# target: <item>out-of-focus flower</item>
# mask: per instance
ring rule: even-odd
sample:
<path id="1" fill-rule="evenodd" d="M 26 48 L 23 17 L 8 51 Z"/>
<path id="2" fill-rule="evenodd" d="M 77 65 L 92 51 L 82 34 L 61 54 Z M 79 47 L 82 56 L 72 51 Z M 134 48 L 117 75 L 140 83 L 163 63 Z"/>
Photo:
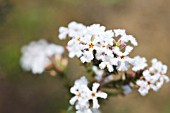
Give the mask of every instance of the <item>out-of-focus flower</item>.
<path id="1" fill-rule="evenodd" d="M 97 69 L 99 68 L 97 66 L 93 66 L 92 69 L 95 74 L 95 78 L 97 81 L 101 81 L 104 73 L 104 70 Z"/>
<path id="2" fill-rule="evenodd" d="M 128 85 L 124 85 L 122 86 L 123 92 L 123 94 L 127 95 L 128 94 L 132 92 L 132 88 Z"/>
<path id="3" fill-rule="evenodd" d="M 132 70 L 136 72 L 140 70 L 143 70 L 146 66 L 147 68 L 147 65 L 146 60 L 147 62 L 146 58 L 138 56 L 137 56 L 133 58 L 131 62 L 131 63 L 133 66 Z"/>
<path id="4" fill-rule="evenodd" d="M 51 64 L 52 63 L 50 58 L 54 57 L 55 58 L 61 59 L 61 56 L 64 51 L 64 48 L 61 46 L 53 44 L 49 44 L 46 40 L 40 40 L 36 42 L 35 41 L 23 47 L 22 50 L 21 64 L 22 68 L 28 71 L 32 71 L 32 73 L 36 74 L 40 74 L 44 72 L 45 68 Z"/>
<path id="5" fill-rule="evenodd" d="M 167 71 L 167 66 L 162 64 L 163 63 L 157 60 L 158 59 L 154 59 L 150 62 L 152 62 L 152 66 L 144 71 L 143 73 L 142 80 L 137 80 L 136 84 L 139 86 L 139 90 L 138 88 L 139 93 L 143 96 L 147 95 L 150 89 L 155 90 L 153 91 L 158 91 L 162 86 L 165 81 L 166 83 L 169 82 L 169 77 L 165 75 Z"/>

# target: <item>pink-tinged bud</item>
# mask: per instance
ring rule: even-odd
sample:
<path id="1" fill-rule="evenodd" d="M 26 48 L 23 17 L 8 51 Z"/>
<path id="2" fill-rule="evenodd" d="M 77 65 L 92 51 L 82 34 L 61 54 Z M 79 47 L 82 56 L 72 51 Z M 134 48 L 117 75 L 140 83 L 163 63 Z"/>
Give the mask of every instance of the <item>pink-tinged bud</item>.
<path id="1" fill-rule="evenodd" d="M 127 47 L 126 46 L 126 43 L 122 43 L 121 46 L 123 48 Z"/>
<path id="2" fill-rule="evenodd" d="M 133 77 L 135 76 L 135 73 L 134 72 L 130 72 L 129 75 Z"/>

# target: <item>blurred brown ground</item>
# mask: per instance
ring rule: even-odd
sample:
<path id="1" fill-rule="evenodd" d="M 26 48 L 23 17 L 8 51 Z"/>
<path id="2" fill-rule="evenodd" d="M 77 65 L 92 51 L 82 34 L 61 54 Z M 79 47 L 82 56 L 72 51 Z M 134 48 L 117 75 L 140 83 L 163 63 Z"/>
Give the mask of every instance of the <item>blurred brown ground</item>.
<path id="1" fill-rule="evenodd" d="M 170 35 L 169 37 L 170 29 L 170 0 L 47 0 L 0 0 L 0 113 L 59 113 L 68 107 L 68 97 L 67 92 L 62 85 L 62 82 L 56 78 L 51 77 L 47 74 L 39 75 L 33 75 L 30 73 L 22 71 L 19 65 L 20 49 L 22 46 L 33 40 L 37 40 L 41 38 L 45 38 L 52 42 L 65 45 L 65 42 L 57 39 L 58 30 L 59 26 L 66 25 L 72 20 L 89 25 L 95 23 L 99 23 L 108 27 L 108 29 L 121 28 L 126 29 L 129 34 L 133 34 L 137 39 L 139 43 L 139 46 L 135 48 L 131 56 L 137 55 L 144 56 L 149 60 L 154 57 L 157 58 L 170 66 Z M 166 84 L 158 93 L 152 92 L 147 97 L 142 97 L 136 92 L 124 97 L 114 97 L 104 103 L 106 104 L 101 107 L 103 113 L 170 113 L 170 85 Z M 80 61 L 76 59 L 70 59 L 68 70 L 70 80 L 73 80 L 84 74 L 84 70 L 79 65 Z M 169 71 L 167 75 L 170 75 Z M 80 69 L 80 71 L 76 71 Z"/>

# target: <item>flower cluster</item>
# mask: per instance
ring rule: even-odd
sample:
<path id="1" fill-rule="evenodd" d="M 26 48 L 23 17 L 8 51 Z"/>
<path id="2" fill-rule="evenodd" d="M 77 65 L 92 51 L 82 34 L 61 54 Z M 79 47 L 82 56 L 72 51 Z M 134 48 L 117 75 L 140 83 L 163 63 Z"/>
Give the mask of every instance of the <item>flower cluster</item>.
<path id="1" fill-rule="evenodd" d="M 131 35 L 127 35 L 124 29 L 106 30 L 105 26 L 101 26 L 98 24 L 94 24 L 90 26 L 86 26 L 82 24 L 74 22 L 71 22 L 68 26 L 68 28 L 64 27 L 60 27 L 59 32 L 60 32 L 59 37 L 60 39 L 64 39 L 68 36 L 67 35 L 71 38 L 67 44 L 67 48 L 69 52 L 69 57 L 71 57 L 78 56 L 83 63 L 88 62 L 90 62 L 96 59 L 100 62 L 99 66 L 101 70 L 107 68 L 109 72 L 111 72 L 115 71 L 114 66 L 116 66 L 116 69 L 120 71 L 126 71 L 128 70 L 130 66 L 129 64 L 135 65 L 134 66 L 133 70 L 138 70 L 142 69 L 147 66 L 144 64 L 143 66 L 143 62 L 145 62 L 144 58 L 137 57 L 133 59 L 128 56 L 131 51 L 133 50 L 133 46 L 137 46 L 137 42 L 135 38 Z M 117 39 L 119 36 L 119 38 L 116 42 L 116 37 Z M 137 60 L 139 62 L 134 62 L 134 60 L 136 61 Z"/>
<path id="2" fill-rule="evenodd" d="M 156 59 L 151 60 L 152 66 L 148 67 L 146 58 L 138 56 L 132 57 L 129 56 L 135 46 L 139 45 L 136 40 L 132 35 L 128 35 L 124 29 L 120 29 L 108 30 L 103 26 L 99 24 L 95 24 L 88 26 L 75 22 L 68 23 L 68 27 L 60 27 L 59 32 L 59 39 L 66 39 L 67 37 L 71 37 L 67 44 L 66 48 L 69 52 L 69 58 L 78 57 L 84 65 L 87 70 L 87 75 L 88 73 L 91 83 L 84 76 L 77 80 L 75 82 L 73 87 L 71 87 L 70 91 L 74 96 L 70 100 L 70 104 L 75 107 L 76 113 L 100 113 L 99 109 L 100 105 L 99 106 L 98 98 L 106 99 L 109 94 L 109 96 L 114 95 L 126 95 L 132 92 L 133 89 L 137 87 L 139 93 L 143 96 L 147 95 L 151 89 L 154 91 L 158 91 L 163 85 L 165 83 L 169 82 L 170 80 L 168 76 L 166 76 L 167 70 L 167 66 L 163 64 Z M 47 70 L 51 69 L 50 74 L 55 76 L 56 72 L 66 81 L 66 86 L 70 87 L 70 79 L 68 79 L 64 72 L 64 70 L 67 64 L 67 60 L 61 57 L 65 49 L 62 46 L 51 44 L 44 40 L 41 40 L 36 42 L 32 42 L 28 45 L 23 47 L 22 50 L 21 64 L 24 70 L 32 71 L 35 74 L 40 74 Z M 102 93 L 101 89 L 104 91 Z"/>
<path id="3" fill-rule="evenodd" d="M 101 91 L 98 91 L 98 89 L 100 85 L 99 83 L 93 83 L 92 90 L 89 89 L 87 85 L 88 85 L 88 81 L 87 80 L 84 76 L 82 77 L 78 80 L 76 80 L 74 85 L 70 90 L 71 93 L 75 95 L 75 96 L 71 98 L 70 103 L 72 105 L 76 104 L 75 105 L 75 109 L 77 110 L 76 113 L 92 113 L 92 109 L 98 109 L 100 106 L 98 102 L 97 98 L 101 98 L 105 99 L 107 98 L 107 94 Z M 92 100 L 92 103 L 91 103 L 90 104 L 90 100 Z M 90 105 L 92 104 L 92 106 Z"/>
<path id="4" fill-rule="evenodd" d="M 23 47 L 22 50 L 21 65 L 23 68 L 24 69 L 28 71 L 32 71 L 32 73 L 37 74 L 41 74 L 48 66 L 52 64 L 52 58 L 55 58 L 57 61 L 57 59 L 61 59 L 61 55 L 63 54 L 64 50 L 65 49 L 61 46 L 53 44 L 49 44 L 46 40 L 40 40 L 36 42 L 35 41 Z"/>
<path id="5" fill-rule="evenodd" d="M 154 91 L 158 91 L 162 86 L 165 81 L 166 83 L 170 81 L 169 77 L 168 79 L 168 76 L 165 75 L 167 71 L 167 66 L 162 64 L 163 63 L 157 60 L 158 59 L 154 59 L 151 61 L 152 65 L 151 67 L 143 71 L 143 76 L 141 76 L 141 79 L 136 81 L 136 83 L 139 87 L 139 89 L 138 90 L 141 95 L 144 96 L 147 94 L 148 94 L 149 90 L 152 89 Z"/>
<path id="6" fill-rule="evenodd" d="M 60 27 L 59 32 L 59 38 L 64 40 L 67 36 L 71 39 L 68 41 L 67 48 L 69 52 L 69 57 L 72 58 L 75 56 L 79 58 L 84 63 L 92 63 L 91 70 L 93 71 L 95 80 L 101 84 L 106 84 L 110 83 L 116 88 L 121 88 L 124 90 L 124 94 L 128 94 L 132 89 L 130 88 L 136 85 L 140 86 L 139 91 L 141 95 L 146 95 L 151 88 L 156 91 L 163 85 L 164 81 L 168 83 L 169 79 L 165 74 L 167 70 L 167 66 L 164 65 L 160 62 L 156 60 L 157 59 L 152 60 L 152 65 L 149 69 L 148 66 L 146 58 L 138 56 L 132 58 L 128 56 L 133 49 L 133 47 L 138 45 L 136 39 L 131 35 L 127 35 L 125 30 L 123 29 L 105 30 L 107 29 L 99 24 L 95 24 L 88 26 L 86 26 L 80 23 L 74 22 L 68 23 L 68 27 Z M 118 74 L 118 71 L 125 71 L 126 77 L 122 76 L 116 81 L 114 74 Z M 131 66 L 132 75 L 127 73 Z"/>

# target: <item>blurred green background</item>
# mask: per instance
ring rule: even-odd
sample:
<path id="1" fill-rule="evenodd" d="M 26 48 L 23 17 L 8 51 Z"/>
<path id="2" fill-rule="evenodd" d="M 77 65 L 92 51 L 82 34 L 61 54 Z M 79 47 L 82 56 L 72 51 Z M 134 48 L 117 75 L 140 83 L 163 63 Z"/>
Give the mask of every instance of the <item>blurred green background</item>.
<path id="1" fill-rule="evenodd" d="M 47 74 L 39 75 L 33 75 L 29 72 L 22 71 L 19 61 L 21 55 L 20 51 L 21 47 L 31 41 L 43 38 L 55 43 L 64 45 L 66 42 L 57 40 L 58 30 L 59 26 L 65 26 L 73 20 L 88 25 L 95 23 L 99 23 L 108 27 L 108 29 L 119 28 L 125 28 L 129 34 L 133 34 L 137 39 L 139 43 L 139 46 L 135 48 L 131 56 L 137 55 L 144 56 L 149 60 L 154 57 L 155 57 L 170 66 L 170 21 L 170 0 L 0 0 L 0 113 L 59 113 L 68 108 L 68 97 L 67 90 L 64 89 L 63 84 L 59 79 L 52 77 Z M 142 97 L 135 91 L 125 97 L 118 97 L 107 100 L 101 108 L 104 113 L 170 113 L 170 85 L 166 84 L 158 93 L 151 92 L 147 97 Z M 77 58 L 73 59 L 70 59 L 68 70 L 70 80 L 74 80 L 84 73 L 83 68 L 79 66 L 80 62 Z M 170 75 L 169 71 L 167 75 Z"/>

